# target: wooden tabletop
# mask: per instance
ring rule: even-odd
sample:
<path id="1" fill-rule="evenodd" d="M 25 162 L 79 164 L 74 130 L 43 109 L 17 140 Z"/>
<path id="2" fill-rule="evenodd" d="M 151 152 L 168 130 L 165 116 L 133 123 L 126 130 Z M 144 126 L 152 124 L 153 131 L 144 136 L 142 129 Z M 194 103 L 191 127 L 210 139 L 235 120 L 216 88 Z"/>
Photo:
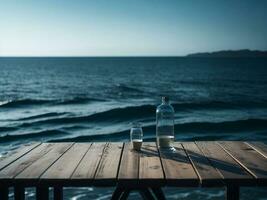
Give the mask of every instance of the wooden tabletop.
<path id="1" fill-rule="evenodd" d="M 57 185 L 64 186 L 114 186 L 120 184 L 124 186 L 131 185 L 146 186 L 150 187 L 157 186 L 164 186 L 195 187 L 199 186 L 208 187 L 217 187 L 234 184 L 240 186 L 267 186 L 267 145 L 263 143 L 259 142 L 206 141 L 204 142 L 176 142 L 174 144 L 176 151 L 172 152 L 158 149 L 155 143 L 143 143 L 141 151 L 132 150 L 131 143 L 36 143 L 24 146 L 16 150 L 10 152 L 5 156 L 0 159 L 0 184 L 11 185 L 22 184 L 26 186 L 35 186 L 39 184 Z"/>

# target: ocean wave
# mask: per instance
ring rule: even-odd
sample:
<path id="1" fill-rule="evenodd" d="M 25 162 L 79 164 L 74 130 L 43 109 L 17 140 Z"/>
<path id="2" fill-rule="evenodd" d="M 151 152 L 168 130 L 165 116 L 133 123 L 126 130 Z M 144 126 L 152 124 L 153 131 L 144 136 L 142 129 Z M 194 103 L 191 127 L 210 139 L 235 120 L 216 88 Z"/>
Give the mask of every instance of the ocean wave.
<path id="1" fill-rule="evenodd" d="M 267 128 L 267 119 L 259 119 L 249 118 L 251 119 L 246 119 L 233 121 L 213 122 L 195 122 L 180 124 L 176 124 L 175 127 L 176 131 L 191 132 L 203 133 L 208 132 L 219 133 L 238 132 L 247 131 L 266 130 Z"/>
<path id="2" fill-rule="evenodd" d="M 60 113 L 56 112 L 50 112 L 48 113 L 40 114 L 31 116 L 18 119 L 18 120 L 22 121 L 27 120 L 29 120 L 42 118 L 51 117 L 61 116 L 69 113 L 65 112 Z"/>
<path id="3" fill-rule="evenodd" d="M 201 102 L 188 102 L 176 103 L 172 104 L 175 110 L 177 111 L 187 109 L 199 109 L 203 110 L 222 109 L 239 109 L 246 108 L 244 109 L 255 108 L 267 108 L 267 102 L 235 102 L 217 101 L 205 101 Z"/>
<path id="4" fill-rule="evenodd" d="M 46 114 L 56 117 L 50 118 L 37 120 L 37 121 L 21 123 L 15 126 L 18 128 L 21 127 L 26 127 L 42 125 L 62 125 L 66 124 L 97 123 L 107 122 L 111 123 L 120 122 L 127 122 L 135 120 L 143 121 L 149 119 L 154 119 L 155 115 L 156 105 L 146 104 L 139 106 L 131 106 L 119 108 L 115 108 L 105 111 L 88 115 L 78 116 L 67 116 L 61 117 L 65 114 L 54 113 Z M 217 102 L 213 102 L 193 103 L 177 103 L 173 104 L 174 109 L 178 112 L 180 111 L 197 110 L 199 109 L 208 111 L 213 109 L 216 110 L 222 109 L 223 110 L 230 109 L 235 110 L 233 109 L 239 110 L 242 105 L 238 104 L 238 105 L 234 104 L 230 105 L 223 102 Z M 191 124 L 189 128 L 196 127 L 197 130 L 200 126 L 203 127 L 207 126 L 207 128 L 215 130 L 217 127 L 221 130 L 225 130 L 225 124 L 220 125 L 218 124 L 215 126 L 213 122 L 207 123 L 200 122 L 201 124 L 195 123 L 197 125 Z M 44 116 L 38 116 L 38 115 L 31 118 L 41 118 Z M 244 108 L 248 109 L 248 105 L 243 104 Z M 184 125 L 184 128 L 187 128 L 187 125 Z M 239 127 L 235 125 L 237 130 Z M 254 123 L 260 123 L 259 121 Z"/>
<path id="5" fill-rule="evenodd" d="M 230 121 L 218 122 L 191 122 L 187 123 L 175 124 L 175 135 L 185 139 L 188 138 L 192 139 L 191 136 L 196 135 L 194 139 L 196 140 L 215 139 L 223 139 L 227 135 L 229 136 L 235 133 L 240 134 L 240 138 L 243 133 L 254 132 L 259 132 L 260 135 L 262 132 L 267 130 L 267 119 L 245 119 L 243 120 Z M 44 137 L 48 138 L 52 137 L 50 141 L 74 141 L 78 142 L 87 141 L 121 141 L 129 139 L 129 129 L 111 133 L 107 134 L 89 135 L 84 135 L 71 138 L 62 138 L 58 139 L 57 136 L 61 135 L 68 136 L 71 132 L 66 132 L 63 126 L 61 129 L 50 130 L 46 130 L 38 132 L 31 132 L 26 134 L 18 135 L 4 135 L 0 136 L 0 142 L 14 141 L 22 139 L 27 139 Z M 150 125 L 142 127 L 143 129 L 145 140 L 149 140 L 155 136 L 155 125 Z M 80 127 L 78 128 L 85 129 L 89 127 Z M 9 130 L 8 126 L 6 130 Z"/>
<path id="6" fill-rule="evenodd" d="M 18 129 L 17 127 L 0 127 L 0 132 L 14 131 Z"/>
<path id="7" fill-rule="evenodd" d="M 213 109 L 239 109 L 246 108 L 244 109 L 255 108 L 267 108 L 267 101 L 257 102 L 235 102 L 213 101 L 204 101 L 202 102 L 174 102 L 172 105 L 176 111 L 188 109 L 204 109 L 208 110 Z M 24 107 L 30 106 L 53 105 L 58 105 L 85 104 L 91 102 L 102 102 L 106 101 L 105 99 L 84 97 L 76 97 L 69 99 L 52 99 L 48 100 L 44 99 L 21 99 L 5 101 L 0 102 L 0 108 L 9 108 Z M 113 113 L 117 111 L 126 112 L 135 112 L 133 114 L 139 114 L 139 110 L 144 110 L 144 113 L 149 112 L 152 114 L 154 114 L 157 105 L 153 104 L 146 104 L 139 106 L 131 106 L 123 108 L 115 108 L 108 111 L 102 112 L 107 114 L 109 113 Z M 126 86 L 121 86 L 119 87 L 127 87 L 130 91 L 131 89 Z M 142 113 L 140 111 L 140 116 Z"/>
<path id="8" fill-rule="evenodd" d="M 117 89 L 122 92 L 131 92 L 142 93 L 145 92 L 141 90 L 133 87 L 127 86 L 123 84 L 117 84 L 116 86 L 116 90 Z"/>
<path id="9" fill-rule="evenodd" d="M 57 102 L 56 104 L 59 105 L 77 104 L 83 104 L 91 102 L 107 101 L 104 99 L 97 98 L 79 97 L 75 97 L 77 98 L 67 99 L 66 99 L 58 101 Z"/>
<path id="10" fill-rule="evenodd" d="M 42 99 L 18 99 L 3 101 L 0 102 L 0 108 L 14 108 L 18 107 L 35 106 L 47 105 L 48 104 L 55 105 L 59 105 L 78 104 L 84 104 L 89 102 L 98 101 L 106 101 L 106 100 L 98 98 L 91 98 L 85 97 L 87 98 L 78 97 L 74 97 L 76 98 L 66 99 L 52 99 L 48 100 Z"/>
<path id="11" fill-rule="evenodd" d="M 11 100 L 3 102 L 0 105 L 0 107 L 5 108 L 10 108 L 23 107 L 31 105 L 31 106 L 34 105 L 42 105 L 47 104 L 53 102 L 50 100 L 44 100 L 38 99 L 40 100 L 34 99 L 20 99 L 18 100 Z"/>
<path id="12" fill-rule="evenodd" d="M 195 122 L 180 124 L 175 124 L 175 133 L 176 137 L 181 138 L 184 140 L 222 140 L 228 137 L 232 138 L 234 133 L 240 134 L 239 137 L 241 137 L 242 133 L 246 133 L 249 131 L 256 133 L 260 135 L 264 133 L 260 130 L 267 130 L 267 119 L 246 119 L 242 120 L 219 122 Z M 90 135 L 86 135 L 69 138 L 54 139 L 50 142 L 67 142 L 71 141 L 76 142 L 101 141 L 124 141 L 129 139 L 129 130 L 125 130 L 108 134 Z M 143 127 L 144 137 L 144 141 L 151 141 L 155 136 L 155 125 L 152 125 Z"/>
<path id="13" fill-rule="evenodd" d="M 93 141 L 98 142 L 103 141 L 107 142 L 120 141 L 124 141 L 127 139 L 129 139 L 129 130 L 126 131 L 118 132 L 108 134 L 90 135 L 84 135 L 75 137 L 67 138 L 62 138 L 49 140 L 49 142 L 72 142 L 70 141 L 77 142 L 88 142 Z"/>
<path id="14" fill-rule="evenodd" d="M 65 117 L 49 119 L 41 120 L 33 122 L 26 122 L 19 125 L 17 126 L 20 127 L 26 127 L 45 124 L 63 124 L 84 123 L 97 122 L 101 122 L 108 121 L 113 122 L 122 120 L 122 121 L 134 119 L 141 119 L 150 116 L 154 115 L 155 110 L 155 106 L 149 105 L 150 106 L 147 105 L 143 106 L 131 107 L 121 108 L 117 108 L 102 112 L 97 113 L 90 115 L 81 116 L 69 117 Z"/>
<path id="15" fill-rule="evenodd" d="M 240 133 L 250 131 L 252 131 L 267 130 L 267 119 L 257 119 L 251 118 L 249 119 L 245 119 L 232 121 L 214 122 L 191 122 L 185 123 L 175 124 L 175 133 L 179 134 L 188 133 L 201 133 L 199 134 L 211 133 L 216 134 L 216 133 L 220 134 L 221 133 L 225 134 L 230 133 Z M 152 133 L 155 132 L 155 125 L 149 125 L 151 126 L 147 126 L 143 127 L 143 131 L 148 133 Z"/>
<path id="16" fill-rule="evenodd" d="M 25 134 L 17 135 L 8 135 L 10 134 L 0 136 L 0 143 L 9 142 L 20 140 L 27 139 L 40 138 L 44 137 L 48 138 L 49 137 L 53 137 L 61 135 L 67 135 L 68 133 L 64 131 L 60 130 L 46 130 L 38 132 L 33 132 Z"/>

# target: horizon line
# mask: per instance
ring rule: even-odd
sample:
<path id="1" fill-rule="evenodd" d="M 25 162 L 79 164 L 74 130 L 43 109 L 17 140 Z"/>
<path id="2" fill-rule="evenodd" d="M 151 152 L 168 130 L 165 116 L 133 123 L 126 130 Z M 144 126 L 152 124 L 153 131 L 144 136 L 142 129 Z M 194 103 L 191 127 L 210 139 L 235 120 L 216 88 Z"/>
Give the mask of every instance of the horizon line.
<path id="1" fill-rule="evenodd" d="M 227 49 L 211 51 L 202 51 L 194 52 L 183 55 L 0 55 L 0 58 L 9 58 L 7 57 L 16 58 L 21 58 L 25 57 L 32 58 L 43 58 L 41 57 L 48 58 L 60 58 L 69 57 L 76 58 L 74 57 L 80 58 L 84 58 L 89 57 L 87 58 L 104 57 L 186 57 L 193 54 L 206 53 L 213 53 L 225 51 L 240 51 L 244 50 L 253 51 L 267 52 L 267 48 L 266 50 L 252 49 L 248 48 L 244 48 L 242 49 Z"/>
<path id="2" fill-rule="evenodd" d="M 188 54 L 186 55 L 152 55 L 120 55 L 122 56 L 116 55 L 101 55 L 91 56 L 83 55 L 79 56 L 73 55 L 46 55 L 42 56 L 38 55 L 39 56 L 31 55 L 33 56 L 23 55 L 16 56 L 10 55 L 4 56 L 0 56 L 0 58 L 69 58 L 67 57 L 76 58 L 98 58 L 96 57 L 102 58 L 107 57 L 105 58 L 111 57 L 109 58 L 116 57 L 187 57 L 188 55 Z"/>

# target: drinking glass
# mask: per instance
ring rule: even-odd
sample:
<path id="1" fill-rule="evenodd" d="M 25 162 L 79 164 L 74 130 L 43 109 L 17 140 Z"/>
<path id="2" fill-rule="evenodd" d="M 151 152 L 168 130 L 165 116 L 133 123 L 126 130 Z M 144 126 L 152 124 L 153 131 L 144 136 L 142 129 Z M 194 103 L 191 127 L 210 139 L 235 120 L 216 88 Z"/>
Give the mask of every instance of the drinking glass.
<path id="1" fill-rule="evenodd" d="M 138 150 L 138 152 L 141 148 L 143 139 L 143 133 L 142 128 L 140 123 L 136 122 L 134 122 L 133 124 L 132 122 L 132 127 L 130 133 L 130 138 L 132 145 L 133 149 Z"/>

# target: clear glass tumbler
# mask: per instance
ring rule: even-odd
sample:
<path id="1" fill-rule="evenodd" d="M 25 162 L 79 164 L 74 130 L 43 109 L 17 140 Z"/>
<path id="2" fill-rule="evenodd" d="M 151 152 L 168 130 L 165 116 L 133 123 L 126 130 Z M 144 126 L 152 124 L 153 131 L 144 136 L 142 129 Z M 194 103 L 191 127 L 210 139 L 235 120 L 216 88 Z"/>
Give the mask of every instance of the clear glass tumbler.
<path id="1" fill-rule="evenodd" d="M 138 150 L 138 152 L 141 148 L 143 139 L 143 133 L 142 128 L 140 123 L 136 122 L 134 122 L 133 124 L 132 122 L 132 127 L 130 133 L 130 138 L 132 145 L 133 149 Z"/>

